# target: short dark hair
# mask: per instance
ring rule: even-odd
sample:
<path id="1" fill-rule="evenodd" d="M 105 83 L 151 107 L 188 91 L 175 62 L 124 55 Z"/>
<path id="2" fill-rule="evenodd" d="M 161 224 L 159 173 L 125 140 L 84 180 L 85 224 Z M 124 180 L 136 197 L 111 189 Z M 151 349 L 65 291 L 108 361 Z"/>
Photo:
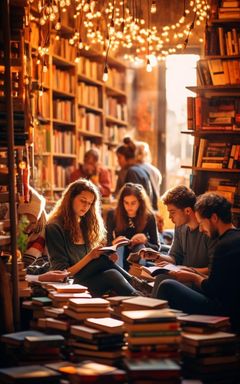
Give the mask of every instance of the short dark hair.
<path id="1" fill-rule="evenodd" d="M 84 161 L 86 161 L 90 158 L 91 158 L 95 159 L 93 160 L 97 162 L 99 161 L 99 151 L 97 149 L 93 148 L 91 149 L 86 152 L 85 151 L 84 157 Z"/>
<path id="2" fill-rule="evenodd" d="M 165 205 L 172 204 L 176 206 L 177 208 L 182 209 L 189 207 L 193 209 L 196 202 L 196 196 L 194 192 L 189 188 L 183 185 L 179 185 L 179 186 L 174 187 L 165 192 L 163 196 L 162 195 L 162 200 Z"/>
<path id="3" fill-rule="evenodd" d="M 125 137 L 123 140 L 123 144 L 117 147 L 116 152 L 116 153 L 121 155 L 125 157 L 126 160 L 134 159 L 135 157 L 136 146 L 133 140 L 129 137 Z"/>
<path id="4" fill-rule="evenodd" d="M 232 219 L 231 208 L 231 203 L 224 197 L 218 194 L 210 192 L 208 192 L 201 195 L 197 198 L 197 201 L 194 207 L 195 211 L 198 212 L 201 217 L 210 219 L 213 213 L 214 214 L 215 213 L 219 218 L 222 222 L 227 223 L 225 224 L 231 223 Z"/>

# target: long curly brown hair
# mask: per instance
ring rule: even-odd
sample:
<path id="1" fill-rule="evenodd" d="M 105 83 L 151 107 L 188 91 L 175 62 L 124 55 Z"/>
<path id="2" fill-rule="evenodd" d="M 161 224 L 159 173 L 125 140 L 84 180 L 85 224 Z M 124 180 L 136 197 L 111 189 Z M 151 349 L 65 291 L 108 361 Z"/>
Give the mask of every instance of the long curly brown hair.
<path id="1" fill-rule="evenodd" d="M 69 231 L 70 237 L 74 243 L 79 242 L 81 231 L 85 242 L 89 249 L 92 249 L 100 244 L 106 236 L 106 231 L 101 214 L 100 205 L 100 196 L 97 188 L 90 180 L 82 179 L 81 178 L 68 185 L 60 200 L 59 199 L 49 216 L 48 222 L 51 222 L 55 219 L 60 217 L 63 222 L 63 228 L 67 231 Z M 85 215 L 81 218 L 80 225 L 73 209 L 73 199 L 82 192 L 87 191 L 94 195 L 93 203 Z"/>
<path id="2" fill-rule="evenodd" d="M 116 232 L 121 232 L 128 228 L 129 225 L 127 212 L 124 207 L 124 197 L 132 195 L 136 197 L 139 203 L 139 207 L 137 211 L 135 220 L 136 224 L 135 227 L 137 232 L 142 232 L 146 225 L 149 216 L 152 214 L 150 201 L 148 197 L 144 188 L 139 184 L 130 183 L 126 183 L 121 189 L 119 193 L 117 206 L 115 211 L 116 227 Z"/>

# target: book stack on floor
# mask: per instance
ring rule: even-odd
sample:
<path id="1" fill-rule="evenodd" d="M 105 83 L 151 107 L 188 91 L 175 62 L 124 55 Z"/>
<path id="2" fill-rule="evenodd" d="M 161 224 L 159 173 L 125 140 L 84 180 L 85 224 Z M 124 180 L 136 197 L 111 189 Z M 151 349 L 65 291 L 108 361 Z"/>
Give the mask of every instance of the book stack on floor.
<path id="1" fill-rule="evenodd" d="M 230 322 L 229 317 L 204 315 L 196 315 L 192 314 L 190 315 L 182 315 L 178 316 L 178 320 L 180 321 L 181 327 L 184 332 L 201 333 L 212 333 L 218 331 L 230 331 Z"/>
<path id="2" fill-rule="evenodd" d="M 239 341 L 235 334 L 220 331 L 216 331 L 211 333 L 182 333 L 182 346 L 181 346 L 183 366 L 183 375 L 187 378 L 195 378 L 203 380 L 204 383 L 222 383 L 227 384 L 240 382 L 240 362 L 238 353 Z"/>
<path id="3" fill-rule="evenodd" d="M 123 356 L 122 348 L 124 344 L 124 324 L 122 321 L 108 317 L 101 318 L 89 318 L 84 321 L 84 325 L 80 325 L 72 326 L 70 331 L 71 335 L 69 342 L 76 359 L 78 361 L 88 358 L 101 363 L 108 364 L 118 365 L 121 363 Z"/>
<path id="4" fill-rule="evenodd" d="M 64 345 L 64 337 L 60 335 L 48 335 L 44 333 L 32 330 L 19 332 L 6 334 L 1 336 L 1 342 L 4 348 L 4 357 L 8 365 L 25 365 L 32 364 L 33 362 L 40 363 L 38 362 L 45 363 L 54 361 L 58 361 L 62 358 L 61 351 Z"/>
<path id="5" fill-rule="evenodd" d="M 114 317 L 118 319 L 121 319 L 121 313 L 123 309 L 122 304 L 124 301 L 134 298 L 131 296 L 111 296 L 113 297 L 108 297 L 108 302 L 109 300 L 112 310 L 113 310 L 112 315 Z"/>
<path id="6" fill-rule="evenodd" d="M 66 361 L 64 362 L 50 364 L 46 365 L 46 367 L 59 373 L 63 376 L 64 381 L 70 384 L 91 383 L 101 384 L 101 383 L 105 384 L 107 379 L 111 384 L 120 383 L 126 383 L 126 372 L 117 368 L 112 366 L 91 361 L 92 360 L 85 360 L 79 363 L 74 363 Z"/>
<path id="7" fill-rule="evenodd" d="M 179 346 L 181 338 L 180 333 L 180 326 L 175 313 L 165 307 L 164 309 L 150 309 L 146 310 L 124 311 L 122 313 L 122 318 L 125 323 L 125 328 L 127 332 L 126 340 L 128 344 L 128 347 L 126 351 L 126 356 L 133 358 L 168 358 L 179 359 Z"/>
<path id="8" fill-rule="evenodd" d="M 109 301 L 106 300 L 102 298 L 82 298 L 78 299 L 70 299 L 69 302 L 68 306 L 64 308 L 64 314 L 71 318 L 81 322 L 82 321 L 90 317 L 96 318 L 109 317 L 110 314 L 112 310 L 111 310 Z"/>
<path id="9" fill-rule="evenodd" d="M 175 361 L 168 359 L 125 359 L 124 364 L 127 371 L 128 376 L 132 384 L 145 384 L 143 383 L 150 384 L 158 383 L 171 384 L 181 384 L 181 369 L 179 365 Z"/>

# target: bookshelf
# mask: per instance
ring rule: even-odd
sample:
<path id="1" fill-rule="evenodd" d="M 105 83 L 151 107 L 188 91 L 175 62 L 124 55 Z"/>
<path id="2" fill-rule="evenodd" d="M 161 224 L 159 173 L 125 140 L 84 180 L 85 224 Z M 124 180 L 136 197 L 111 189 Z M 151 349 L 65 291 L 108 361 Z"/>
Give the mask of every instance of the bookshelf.
<path id="1" fill-rule="evenodd" d="M 52 33 L 50 40 L 49 51 L 45 60 L 49 69 L 45 74 L 41 67 L 42 63 L 37 64 L 38 54 L 36 48 L 40 33 L 36 20 L 31 23 L 32 35 L 29 42 L 32 48 L 32 83 L 36 83 L 33 88 L 32 107 L 32 113 L 35 118 L 34 141 L 35 152 L 34 157 L 34 187 L 49 200 L 57 199 L 69 182 L 69 177 L 72 171 L 83 161 L 84 153 L 91 148 L 95 147 L 99 149 L 103 166 L 107 167 L 111 174 L 113 191 L 115 187 L 117 161 L 114 151 L 116 147 L 125 135 L 128 128 L 127 103 L 127 97 L 125 87 L 125 79 L 127 67 L 120 61 L 114 58 L 109 57 L 109 79 L 105 84 L 102 80 L 104 61 L 103 54 L 92 49 L 81 51 L 76 64 L 76 52 L 74 47 L 69 44 L 68 40 L 72 24 L 71 18 L 68 19 L 69 25 L 65 26 L 61 32 L 60 39 L 56 40 L 56 33 Z"/>
<path id="2" fill-rule="evenodd" d="M 196 95 L 187 99 L 188 117 L 188 130 L 181 133 L 194 135 L 193 159 L 191 167 L 192 171 L 192 187 L 198 195 L 207 191 L 214 191 L 223 195 L 232 202 L 235 225 L 240 226 L 240 181 L 239 177 L 240 167 L 240 50 L 239 38 L 240 34 L 239 22 L 240 18 L 236 7 L 232 7 L 227 0 L 220 2 L 219 6 L 212 7 L 212 16 L 206 28 L 205 45 L 205 55 L 197 64 L 197 87 L 186 87 Z M 184 169 L 190 166 L 183 166 Z"/>

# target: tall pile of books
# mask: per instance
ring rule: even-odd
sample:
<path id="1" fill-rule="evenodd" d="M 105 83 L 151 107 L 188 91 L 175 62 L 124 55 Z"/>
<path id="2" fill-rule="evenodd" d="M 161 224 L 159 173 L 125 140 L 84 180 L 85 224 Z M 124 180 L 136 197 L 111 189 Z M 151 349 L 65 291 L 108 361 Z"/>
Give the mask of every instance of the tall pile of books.
<path id="1" fill-rule="evenodd" d="M 228 383 L 239 382 L 240 378 L 240 361 L 238 353 L 238 340 L 235 334 L 222 331 L 221 329 L 226 329 L 229 324 L 229 318 L 210 316 L 190 315 L 185 317 L 179 318 L 184 329 L 191 332 L 186 332 L 182 333 L 182 342 L 181 347 L 183 367 L 183 375 L 187 378 L 195 378 L 200 379 L 207 383 Z"/>
<path id="2" fill-rule="evenodd" d="M 179 347 L 181 338 L 180 331 L 180 326 L 175 313 L 168 309 L 149 309 L 145 310 L 122 311 L 122 318 L 125 322 L 125 328 L 127 333 L 126 338 L 127 345 L 126 356 L 133 358 L 164 358 L 164 357 L 176 359 L 179 357 Z"/>

